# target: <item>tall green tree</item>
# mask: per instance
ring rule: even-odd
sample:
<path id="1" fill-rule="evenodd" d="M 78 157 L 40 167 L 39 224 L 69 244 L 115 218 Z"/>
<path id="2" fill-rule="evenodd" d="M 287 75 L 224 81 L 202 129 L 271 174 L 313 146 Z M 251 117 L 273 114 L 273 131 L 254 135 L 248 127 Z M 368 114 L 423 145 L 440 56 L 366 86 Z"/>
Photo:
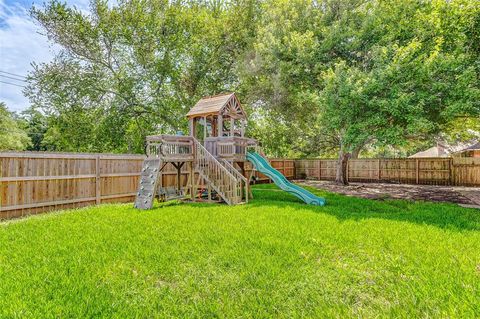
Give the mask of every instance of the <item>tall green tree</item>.
<path id="1" fill-rule="evenodd" d="M 61 47 L 53 62 L 35 66 L 26 92 L 34 106 L 44 111 L 52 120 L 49 135 L 62 150 L 89 151 L 142 152 L 145 135 L 186 130 L 185 114 L 200 96 L 233 90 L 238 81 L 234 70 L 237 59 L 243 52 L 254 32 L 255 1 L 248 0 L 225 3 L 214 1 L 209 2 L 154 0 L 121 0 L 113 6 L 102 0 L 92 0 L 90 13 L 86 13 L 58 1 L 52 0 L 42 7 L 34 7 L 31 12 L 33 18 L 38 22 L 52 42 Z"/>
<path id="2" fill-rule="evenodd" d="M 7 108 L 5 102 L 0 102 L 0 150 L 25 150 L 30 144 L 30 139 L 27 134 L 23 127 L 23 123 L 11 112 Z"/>
<path id="3" fill-rule="evenodd" d="M 47 133 L 49 129 L 53 129 L 54 127 L 50 125 L 48 117 L 38 110 L 31 107 L 21 113 L 21 117 L 25 124 L 25 130 L 27 134 L 31 140 L 31 144 L 27 148 L 27 150 L 32 151 L 52 151 L 57 150 L 57 139 L 50 142 L 48 138 Z"/>
<path id="4" fill-rule="evenodd" d="M 306 147 L 304 154 L 321 154 L 322 150 L 336 150 L 339 162 L 337 176 L 338 183 L 345 183 L 345 163 L 349 156 L 357 156 L 366 145 L 392 145 L 401 146 L 414 139 L 424 139 L 435 134 L 458 116 L 478 116 L 480 109 L 478 55 L 471 39 L 478 18 L 480 7 L 467 0 L 445 1 L 429 1 L 411 0 L 393 1 L 355 0 L 293 1 L 271 0 L 264 3 L 265 18 L 260 25 L 251 59 L 244 68 L 245 82 L 250 88 L 252 104 L 280 113 L 291 120 L 301 145 Z"/>

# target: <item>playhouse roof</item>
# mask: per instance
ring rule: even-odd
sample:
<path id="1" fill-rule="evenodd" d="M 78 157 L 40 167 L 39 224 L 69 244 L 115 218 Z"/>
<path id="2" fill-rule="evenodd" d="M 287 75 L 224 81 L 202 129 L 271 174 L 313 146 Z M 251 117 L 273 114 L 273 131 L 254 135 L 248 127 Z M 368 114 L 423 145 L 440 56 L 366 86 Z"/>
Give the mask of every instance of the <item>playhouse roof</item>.
<path id="1" fill-rule="evenodd" d="M 198 101 L 192 109 L 187 113 L 187 117 L 193 117 L 213 115 L 221 114 L 239 118 L 245 118 L 246 115 L 238 99 L 234 93 L 228 93 L 217 95 L 204 97 Z"/>

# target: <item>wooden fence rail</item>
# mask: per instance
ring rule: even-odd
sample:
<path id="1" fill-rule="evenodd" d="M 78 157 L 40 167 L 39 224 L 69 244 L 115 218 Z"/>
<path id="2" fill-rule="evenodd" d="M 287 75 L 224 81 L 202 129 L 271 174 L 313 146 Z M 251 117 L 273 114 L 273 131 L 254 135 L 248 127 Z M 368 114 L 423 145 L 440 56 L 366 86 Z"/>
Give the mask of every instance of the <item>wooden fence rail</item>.
<path id="1" fill-rule="evenodd" d="M 0 219 L 8 219 L 47 211 L 80 207 L 96 204 L 114 202 L 130 202 L 134 200 L 144 156 L 138 155 L 63 153 L 19 152 L 0 152 Z M 294 178 L 294 160 L 272 159 L 270 163 L 284 174 L 290 178 Z M 164 168 L 162 175 L 162 186 L 176 186 L 176 169 L 170 164 Z M 185 169 L 182 173 L 181 182 L 185 183 L 189 172 Z M 268 178 L 256 172 L 257 180 L 266 181 Z M 252 165 L 248 162 L 245 168 L 247 172 L 252 169 Z"/>

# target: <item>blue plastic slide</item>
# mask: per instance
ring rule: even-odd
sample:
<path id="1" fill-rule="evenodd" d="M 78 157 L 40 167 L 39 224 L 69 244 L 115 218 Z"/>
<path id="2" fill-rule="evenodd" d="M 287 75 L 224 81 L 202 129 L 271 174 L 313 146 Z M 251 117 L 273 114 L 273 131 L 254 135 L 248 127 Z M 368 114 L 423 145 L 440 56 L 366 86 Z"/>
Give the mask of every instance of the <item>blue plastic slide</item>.
<path id="1" fill-rule="evenodd" d="M 258 171 L 269 177 L 273 182 L 283 190 L 294 195 L 303 201 L 308 204 L 313 205 L 323 206 L 326 202 L 324 198 L 319 197 L 304 189 L 290 182 L 278 171 L 271 166 L 266 159 L 259 154 L 255 152 L 247 152 L 247 160 L 251 162 L 255 167 Z"/>

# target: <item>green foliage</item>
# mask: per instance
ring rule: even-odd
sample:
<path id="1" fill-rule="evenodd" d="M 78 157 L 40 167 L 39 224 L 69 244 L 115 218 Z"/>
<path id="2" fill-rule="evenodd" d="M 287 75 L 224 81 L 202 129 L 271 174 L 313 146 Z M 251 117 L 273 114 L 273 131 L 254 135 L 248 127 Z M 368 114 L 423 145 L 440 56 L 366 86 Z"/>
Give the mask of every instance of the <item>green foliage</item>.
<path id="1" fill-rule="evenodd" d="M 234 63 L 251 35 L 252 1 L 243 1 L 239 4 L 225 6 L 214 3 L 203 3 L 168 1 L 122 1 L 110 8 L 105 0 L 92 1 L 89 15 L 56 0 L 51 0 L 43 8 L 32 8 L 32 16 L 43 27 L 51 41 L 59 45 L 62 49 L 53 62 L 35 66 L 35 70 L 30 78 L 30 85 L 26 91 L 35 107 L 40 108 L 52 118 L 47 138 L 56 143 L 58 149 L 74 151 L 142 152 L 146 134 L 169 133 L 186 129 L 185 114 L 200 96 L 227 91 L 237 79 L 233 70 Z"/>
<path id="2" fill-rule="evenodd" d="M 9 244 L 0 245 L 0 317 L 13 317 L 20 313 L 22 318 L 57 317 L 114 317 L 118 318 L 147 317 L 221 317 L 230 318 L 247 317 L 280 318 L 312 317 L 319 318 L 364 318 L 381 317 L 412 318 L 423 317 L 474 318 L 480 315 L 479 301 L 480 296 L 479 275 L 480 216 L 477 211 L 447 204 L 418 203 L 396 200 L 375 201 L 317 192 L 329 200 L 326 207 L 313 207 L 299 203 L 296 198 L 269 185 L 254 188 L 255 200 L 246 205 L 234 206 L 207 204 L 162 204 L 149 211 L 134 210 L 131 205 L 105 205 L 69 211 L 0 224 L 0 242 Z"/>
<path id="3" fill-rule="evenodd" d="M 41 112 L 34 108 L 30 108 L 21 113 L 21 117 L 25 123 L 25 129 L 27 133 L 31 140 L 31 144 L 27 148 L 27 150 L 32 151 L 40 151 L 55 150 L 60 147 L 56 144 L 56 141 L 49 142 L 47 135 L 46 136 L 50 126 L 50 130 L 55 129 L 49 125 L 47 116 L 46 116 Z"/>
<path id="4" fill-rule="evenodd" d="M 24 123 L 19 119 L 13 113 L 9 112 L 4 102 L 0 102 L 0 150 L 25 150 L 30 144 L 30 139 L 24 129 Z"/>
<path id="5" fill-rule="evenodd" d="M 47 144 L 59 150 L 82 151 L 142 152 L 145 135 L 186 130 L 185 114 L 200 96 L 235 90 L 251 113 L 250 134 L 262 141 L 267 153 L 277 156 L 322 156 L 351 153 L 356 157 L 361 150 L 384 150 L 392 148 L 405 154 L 444 132 L 448 132 L 460 117 L 477 120 L 480 113 L 480 17 L 479 1 L 407 0 L 304 0 L 187 1 L 120 1 L 111 7 L 103 0 L 93 0 L 88 14 L 54 0 L 44 6 L 32 8 L 32 15 L 53 42 L 63 48 L 53 62 L 35 66 L 26 92 L 35 108 L 43 110 L 48 119 Z"/>
<path id="6" fill-rule="evenodd" d="M 314 1 L 289 1 L 271 0 L 264 3 L 265 18 L 261 21 L 251 60 L 243 70 L 249 87 L 250 100 L 261 107 L 277 111 L 292 122 L 292 126 L 304 128 L 296 131 L 298 141 L 304 140 L 302 153 L 309 156 L 321 154 L 335 149 L 341 153 L 356 153 L 366 145 L 405 147 L 411 141 L 419 142 L 437 134 L 458 116 L 477 116 L 480 112 L 480 83 L 478 54 L 472 43 L 472 36 L 479 36 L 473 29 L 477 24 L 480 7 L 467 0 L 449 1 L 370 1 L 366 0 L 324 1 L 320 5 Z"/>

